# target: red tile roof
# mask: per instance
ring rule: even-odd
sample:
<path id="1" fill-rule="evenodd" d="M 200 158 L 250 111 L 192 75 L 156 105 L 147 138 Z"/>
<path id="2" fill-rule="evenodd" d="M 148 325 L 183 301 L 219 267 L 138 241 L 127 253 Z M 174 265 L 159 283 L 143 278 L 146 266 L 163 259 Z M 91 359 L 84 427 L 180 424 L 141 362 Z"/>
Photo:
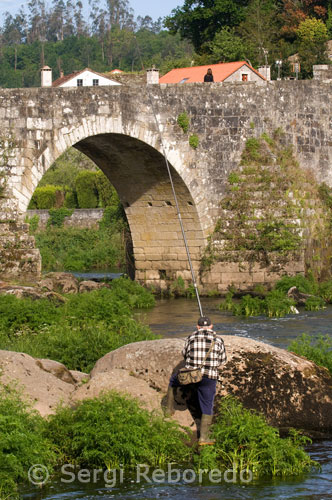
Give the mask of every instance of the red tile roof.
<path id="1" fill-rule="evenodd" d="M 68 81 L 73 78 L 79 75 L 85 71 L 89 71 L 99 76 L 105 77 L 106 78 L 112 81 L 114 81 L 105 74 L 99 73 L 89 68 L 85 68 L 85 69 L 78 71 L 72 73 L 59 78 L 52 83 L 53 88 L 54 87 L 57 87 Z"/>
<path id="2" fill-rule="evenodd" d="M 264 80 L 266 79 L 245 61 L 240 61 L 238 62 L 223 63 L 208 65 L 173 69 L 159 79 L 159 83 L 184 83 L 203 82 L 208 68 L 211 68 L 214 78 L 214 82 L 222 82 L 228 77 L 244 65 L 246 66 Z"/>

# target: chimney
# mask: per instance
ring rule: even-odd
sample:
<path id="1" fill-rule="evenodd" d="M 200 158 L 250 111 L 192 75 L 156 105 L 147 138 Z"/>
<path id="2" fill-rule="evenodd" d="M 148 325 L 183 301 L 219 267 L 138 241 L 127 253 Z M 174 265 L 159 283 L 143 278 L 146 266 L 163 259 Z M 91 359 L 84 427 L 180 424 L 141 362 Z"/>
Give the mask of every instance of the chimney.
<path id="1" fill-rule="evenodd" d="M 63 70 L 60 70 L 60 78 L 63 78 L 64 77 L 64 73 Z"/>
<path id="2" fill-rule="evenodd" d="M 159 70 L 157 69 L 153 66 L 152 68 L 147 70 L 147 84 L 159 84 Z"/>
<path id="3" fill-rule="evenodd" d="M 263 66 L 258 68 L 258 72 L 268 81 L 272 80 L 271 79 L 271 71 L 270 66 Z"/>
<path id="4" fill-rule="evenodd" d="M 41 70 L 41 87 L 52 87 L 52 70 L 50 67 L 46 66 L 44 66 Z"/>

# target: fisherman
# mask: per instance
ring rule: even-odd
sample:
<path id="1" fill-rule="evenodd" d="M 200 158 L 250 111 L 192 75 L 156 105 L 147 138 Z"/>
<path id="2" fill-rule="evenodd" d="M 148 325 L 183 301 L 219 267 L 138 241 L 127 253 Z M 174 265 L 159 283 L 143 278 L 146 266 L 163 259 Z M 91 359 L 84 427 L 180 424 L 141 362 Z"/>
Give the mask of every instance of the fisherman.
<path id="1" fill-rule="evenodd" d="M 206 445 L 216 443 L 209 436 L 210 427 L 212 422 L 213 414 L 213 407 L 216 390 L 216 385 L 219 378 L 218 367 L 227 361 L 224 343 L 221 337 L 217 336 L 213 329 L 212 323 L 208 317 L 203 316 L 198 319 L 197 326 L 197 330 L 186 338 L 182 354 L 185 360 L 185 369 L 194 369 L 201 368 L 203 376 L 201 381 L 196 383 L 190 384 L 190 388 L 195 388 L 197 392 L 200 409 L 200 418 L 196 419 L 198 442 L 199 445 Z M 178 379 L 178 372 L 171 376 L 167 393 L 165 412 L 169 415 L 174 414 L 174 392 L 173 388 L 181 385 Z"/>
<path id="2" fill-rule="evenodd" d="M 212 69 L 210 67 L 207 71 L 207 72 L 204 77 L 204 82 L 214 82 L 214 78 L 212 73 Z"/>

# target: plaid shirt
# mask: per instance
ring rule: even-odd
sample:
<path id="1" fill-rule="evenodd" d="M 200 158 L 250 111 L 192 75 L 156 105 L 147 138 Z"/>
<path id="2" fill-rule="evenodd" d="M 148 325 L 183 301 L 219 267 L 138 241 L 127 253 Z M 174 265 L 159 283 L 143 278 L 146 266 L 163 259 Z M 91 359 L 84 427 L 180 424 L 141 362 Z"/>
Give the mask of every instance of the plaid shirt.
<path id="1" fill-rule="evenodd" d="M 182 353 L 185 360 L 185 367 L 188 369 L 197 369 L 202 363 L 211 345 L 211 343 L 215 338 L 215 343 L 202 368 L 202 374 L 212 379 L 218 379 L 218 367 L 222 364 L 226 363 L 227 359 L 224 343 L 221 337 L 217 336 L 214 331 L 206 328 L 201 328 L 187 337 Z"/>

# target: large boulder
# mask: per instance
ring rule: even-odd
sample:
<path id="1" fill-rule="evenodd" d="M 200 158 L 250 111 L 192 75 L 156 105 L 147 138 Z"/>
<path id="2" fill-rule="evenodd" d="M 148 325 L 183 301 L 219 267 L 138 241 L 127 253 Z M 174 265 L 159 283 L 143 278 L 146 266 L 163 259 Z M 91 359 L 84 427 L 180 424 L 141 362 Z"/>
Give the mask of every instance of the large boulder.
<path id="1" fill-rule="evenodd" d="M 65 374 L 67 370 L 63 365 L 45 360 L 37 360 L 27 354 L 0 350 L 0 382 L 5 385 L 17 386 L 18 389 L 22 390 L 23 395 L 42 416 L 45 416 L 55 412 L 56 406 L 61 402 L 68 404 L 75 387 L 71 376 L 70 382 L 61 379 L 61 374 Z"/>
<path id="2" fill-rule="evenodd" d="M 283 429 L 291 427 L 305 430 L 307 434 L 316 437 L 332 437 L 332 379 L 327 369 L 318 366 L 306 359 L 288 351 L 246 338 L 234 336 L 224 336 L 228 360 L 221 373 L 222 381 L 218 386 L 216 401 L 216 410 L 218 399 L 227 394 L 235 395 L 248 408 L 254 409 L 264 414 L 269 423 Z M 127 345 L 107 354 L 97 362 L 91 373 L 92 380 L 97 375 L 110 372 L 115 369 L 127 370 L 135 376 L 144 380 L 157 391 L 166 391 L 170 374 L 183 364 L 181 352 L 184 343 L 183 339 L 163 339 L 152 341 L 145 341 Z"/>

